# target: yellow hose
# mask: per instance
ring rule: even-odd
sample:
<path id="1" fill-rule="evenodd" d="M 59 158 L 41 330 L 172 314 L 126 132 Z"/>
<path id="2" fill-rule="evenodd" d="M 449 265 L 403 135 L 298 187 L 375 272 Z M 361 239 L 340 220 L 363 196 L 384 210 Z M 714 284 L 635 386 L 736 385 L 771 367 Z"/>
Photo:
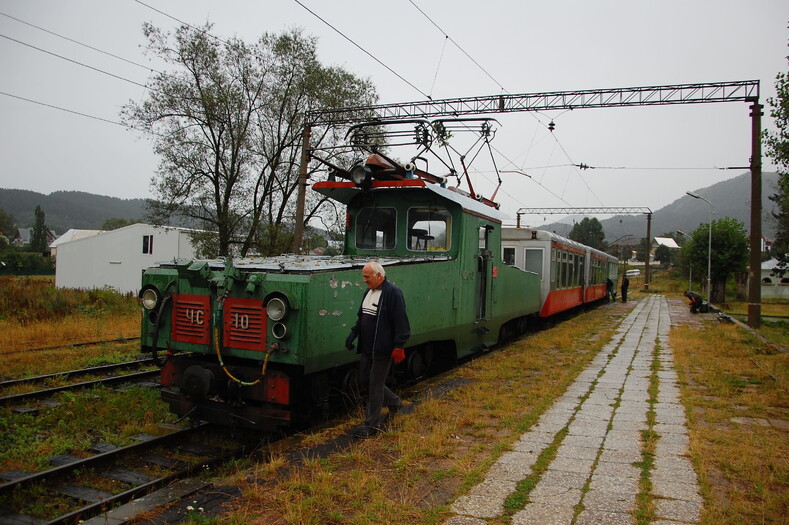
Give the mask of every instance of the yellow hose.
<path id="1" fill-rule="evenodd" d="M 221 355 L 219 337 L 219 327 L 217 323 L 214 329 L 214 344 L 219 363 L 222 369 L 230 379 L 243 386 L 252 386 L 262 381 L 262 380 L 265 375 L 268 361 L 270 356 L 274 349 L 267 351 L 265 357 L 261 371 L 261 376 L 253 382 L 244 381 L 237 378 L 226 368 Z"/>

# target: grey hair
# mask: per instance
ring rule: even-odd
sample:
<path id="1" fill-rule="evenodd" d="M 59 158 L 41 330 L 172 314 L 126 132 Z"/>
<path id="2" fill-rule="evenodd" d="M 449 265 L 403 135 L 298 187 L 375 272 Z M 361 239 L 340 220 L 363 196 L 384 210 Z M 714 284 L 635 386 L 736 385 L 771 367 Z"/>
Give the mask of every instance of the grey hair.
<path id="1" fill-rule="evenodd" d="M 373 271 L 374 273 L 379 274 L 383 277 L 387 276 L 386 275 L 385 269 L 383 267 L 378 261 L 370 261 L 368 264 Z"/>

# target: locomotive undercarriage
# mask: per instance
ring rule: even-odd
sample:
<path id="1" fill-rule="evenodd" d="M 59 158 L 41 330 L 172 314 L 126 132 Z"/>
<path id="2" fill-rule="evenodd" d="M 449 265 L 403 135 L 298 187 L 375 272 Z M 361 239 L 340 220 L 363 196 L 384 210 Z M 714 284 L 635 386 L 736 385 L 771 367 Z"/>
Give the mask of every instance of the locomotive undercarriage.
<path id="1" fill-rule="evenodd" d="M 332 370 L 332 376 L 327 372 L 303 376 L 296 367 L 284 368 L 269 367 L 262 378 L 259 365 L 246 363 L 226 364 L 232 375 L 245 383 L 240 384 L 229 377 L 218 364 L 206 359 L 191 357 L 179 357 L 169 361 L 162 370 L 162 400 L 168 403 L 171 412 L 181 417 L 221 424 L 256 429 L 267 432 L 275 432 L 290 428 L 301 428 L 313 421 L 327 416 L 333 406 L 358 398 L 356 365 Z M 297 392 L 302 393 L 298 399 L 291 397 Z"/>
<path id="2" fill-rule="evenodd" d="M 243 384 L 232 379 L 211 356 L 192 355 L 170 355 L 164 364 L 161 374 L 161 397 L 169 406 L 171 412 L 182 418 L 274 432 L 290 428 L 302 428 L 328 416 L 337 409 L 346 409 L 359 403 L 366 393 L 364 386 L 358 383 L 358 363 L 306 376 L 296 367 L 279 367 L 270 365 L 262 378 L 259 363 L 229 360 L 225 363 L 229 372 Z M 404 363 L 392 367 L 388 384 L 398 384 L 424 377 L 441 370 L 451 368 L 457 361 L 452 342 L 433 342 L 410 348 Z M 302 393 L 299 398 L 293 399 L 294 392 Z"/>

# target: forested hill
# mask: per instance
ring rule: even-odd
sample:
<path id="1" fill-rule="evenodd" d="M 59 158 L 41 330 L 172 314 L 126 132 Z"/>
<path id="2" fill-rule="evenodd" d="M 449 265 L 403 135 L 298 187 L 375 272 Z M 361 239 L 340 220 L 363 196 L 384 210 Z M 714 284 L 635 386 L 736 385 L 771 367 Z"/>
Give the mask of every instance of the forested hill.
<path id="1" fill-rule="evenodd" d="M 746 172 L 740 175 L 705 188 L 687 188 L 690 190 L 709 199 L 714 205 L 713 221 L 727 216 L 743 223 L 747 232 L 750 230 L 750 173 Z M 689 234 L 703 223 L 708 223 L 710 219 L 710 209 L 708 204 L 679 192 L 678 199 L 670 204 L 658 210 L 653 210 L 651 229 L 651 236 L 662 236 L 667 233 L 672 234 L 678 229 Z M 632 235 L 636 240 L 646 236 L 646 222 L 645 215 L 637 215 L 618 216 L 600 220 L 608 242 L 626 235 Z M 772 238 L 775 236 L 775 223 L 771 216 L 775 204 L 768 197 L 777 192 L 778 173 L 773 172 L 762 172 L 762 235 Z M 564 221 L 536 227 L 567 236 L 573 225 L 572 217 Z"/>
<path id="2" fill-rule="evenodd" d="M 13 216 L 18 227 L 32 227 L 35 221 L 34 212 L 37 205 L 45 212 L 46 225 L 60 235 L 70 228 L 85 229 L 100 229 L 106 220 L 113 218 L 132 220 L 142 219 L 144 212 L 145 199 L 122 199 L 75 191 L 58 191 L 47 195 L 27 190 L 0 188 L 0 208 Z"/>

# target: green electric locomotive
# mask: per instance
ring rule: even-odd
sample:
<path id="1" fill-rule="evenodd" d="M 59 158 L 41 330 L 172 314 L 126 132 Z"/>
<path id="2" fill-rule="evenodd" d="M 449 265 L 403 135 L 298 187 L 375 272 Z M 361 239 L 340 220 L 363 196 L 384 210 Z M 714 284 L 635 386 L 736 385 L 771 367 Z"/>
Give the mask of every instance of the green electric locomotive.
<path id="1" fill-rule="evenodd" d="M 402 166 L 378 155 L 372 155 L 338 180 L 315 183 L 312 189 L 347 206 L 347 225 L 342 256 L 287 256 L 228 260 L 185 260 L 160 264 L 144 272 L 140 295 L 144 309 L 142 324 L 142 349 L 162 358 L 162 396 L 175 414 L 200 420 L 270 430 L 299 425 L 314 415 L 325 411 L 335 399 L 351 396 L 356 387 L 358 355 L 345 349 L 344 341 L 355 321 L 365 288 L 360 272 L 366 262 L 376 259 L 385 267 L 386 277 L 404 291 L 412 331 L 403 363 L 393 367 L 395 375 L 415 378 L 434 368 L 488 349 L 506 335 L 520 331 L 526 321 L 540 311 L 540 276 L 501 262 L 502 214 L 493 203 L 444 186 L 443 181 L 408 165 Z"/>

